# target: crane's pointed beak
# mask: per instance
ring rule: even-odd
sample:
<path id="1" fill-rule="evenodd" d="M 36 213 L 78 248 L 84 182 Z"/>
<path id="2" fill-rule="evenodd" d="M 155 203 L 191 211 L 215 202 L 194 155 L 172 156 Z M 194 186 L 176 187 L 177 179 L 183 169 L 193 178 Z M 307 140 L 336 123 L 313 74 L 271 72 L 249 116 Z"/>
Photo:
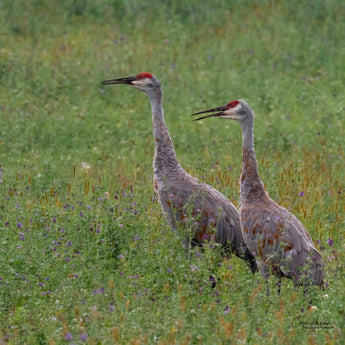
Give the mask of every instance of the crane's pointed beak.
<path id="1" fill-rule="evenodd" d="M 194 119 L 192 120 L 195 121 L 196 121 L 211 117 L 215 117 L 223 115 L 224 111 L 227 110 L 226 106 L 222 106 L 220 107 L 214 108 L 199 112 L 195 113 L 190 116 L 193 116 L 198 115 L 206 113 L 215 112 L 215 113 L 207 115 Z"/>
<path id="2" fill-rule="evenodd" d="M 137 78 L 135 77 L 126 77 L 124 78 L 120 78 L 116 79 L 106 80 L 101 82 L 102 85 L 121 84 L 133 85 L 132 82 Z"/>

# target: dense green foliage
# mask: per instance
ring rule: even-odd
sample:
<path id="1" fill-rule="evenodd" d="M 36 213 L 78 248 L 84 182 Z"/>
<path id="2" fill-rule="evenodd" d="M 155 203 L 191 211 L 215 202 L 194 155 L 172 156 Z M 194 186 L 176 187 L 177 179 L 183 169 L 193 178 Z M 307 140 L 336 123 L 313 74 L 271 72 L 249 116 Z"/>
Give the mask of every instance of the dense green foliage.
<path id="1" fill-rule="evenodd" d="M 345 90 L 345 4 L 340 1 L 241 1 L 235 0 L 183 1 L 111 0 L 15 1 L 3 0 L 0 4 L 0 344 L 241 344 L 344 344 L 345 264 L 344 142 Z M 261 177 L 271 197 L 297 215 L 308 229 L 327 262 L 326 292 L 313 287 L 307 296 L 289 281 L 284 281 L 280 298 L 275 293 L 275 279 L 270 282 L 271 295 L 267 297 L 263 280 L 259 274 L 253 277 L 244 263 L 234 257 L 227 260 L 220 258 L 217 248 L 193 249 L 188 260 L 181 244 L 181 234 L 173 232 L 165 222 L 152 187 L 152 164 L 153 148 L 150 105 L 144 94 L 125 86 L 101 87 L 101 80 L 132 75 L 145 71 L 154 73 L 163 84 L 166 119 L 180 163 L 186 170 L 217 188 L 238 205 L 242 139 L 239 125 L 232 121 L 217 118 L 193 123 L 188 114 L 241 98 L 247 100 L 256 113 L 255 142 Z M 219 282 L 214 290 L 208 281 L 211 269 Z"/>

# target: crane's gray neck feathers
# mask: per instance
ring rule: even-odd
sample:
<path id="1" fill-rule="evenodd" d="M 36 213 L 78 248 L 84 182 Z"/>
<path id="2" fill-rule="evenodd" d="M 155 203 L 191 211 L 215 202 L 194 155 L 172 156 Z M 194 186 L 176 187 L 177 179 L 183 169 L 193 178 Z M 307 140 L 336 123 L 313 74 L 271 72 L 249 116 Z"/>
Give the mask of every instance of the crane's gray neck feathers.
<path id="1" fill-rule="evenodd" d="M 162 91 L 160 87 L 153 92 L 147 95 L 150 98 L 152 111 L 153 130 L 155 145 L 155 150 L 153 163 L 154 173 L 157 177 L 162 176 L 160 177 L 175 175 L 179 171 L 183 170 L 178 162 L 171 138 L 169 134 L 168 129 L 165 123 L 162 105 Z"/>
<path id="2" fill-rule="evenodd" d="M 263 198 L 266 194 L 264 187 L 259 175 L 254 147 L 254 113 L 251 117 L 250 115 L 244 122 L 240 123 L 242 128 L 243 143 L 242 164 L 241 184 L 240 193 L 240 197 L 241 203 L 244 201 L 256 200 Z"/>

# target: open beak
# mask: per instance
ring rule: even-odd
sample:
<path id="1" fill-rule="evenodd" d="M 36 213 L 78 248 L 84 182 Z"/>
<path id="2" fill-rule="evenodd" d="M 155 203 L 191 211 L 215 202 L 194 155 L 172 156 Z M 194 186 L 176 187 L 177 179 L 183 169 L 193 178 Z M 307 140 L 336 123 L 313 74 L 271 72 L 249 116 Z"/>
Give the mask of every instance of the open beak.
<path id="1" fill-rule="evenodd" d="M 133 83 L 132 82 L 137 78 L 135 77 L 126 77 L 124 78 L 114 79 L 102 81 L 101 84 L 103 85 L 120 84 L 124 84 L 133 85 Z"/>
<path id="2" fill-rule="evenodd" d="M 226 106 L 222 106 L 220 107 L 214 108 L 207 110 L 195 113 L 190 116 L 193 116 L 206 113 L 214 112 L 216 113 L 206 115 L 195 119 L 193 119 L 193 121 L 197 121 L 203 119 L 211 117 L 215 117 L 223 115 L 225 110 L 227 110 Z"/>

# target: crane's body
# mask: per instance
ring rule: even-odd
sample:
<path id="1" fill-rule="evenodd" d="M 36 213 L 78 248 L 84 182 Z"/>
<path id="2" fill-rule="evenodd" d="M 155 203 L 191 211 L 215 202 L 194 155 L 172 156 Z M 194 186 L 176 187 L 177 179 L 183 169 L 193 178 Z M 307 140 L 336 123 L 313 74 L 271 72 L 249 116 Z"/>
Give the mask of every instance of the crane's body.
<path id="1" fill-rule="evenodd" d="M 244 100 L 235 100 L 224 106 L 200 112 L 193 115 L 211 112 L 215 113 L 203 116 L 199 119 L 215 116 L 237 120 L 242 128 L 243 143 L 242 162 L 242 171 L 240 185 L 240 221 L 243 235 L 246 243 L 251 252 L 256 253 L 260 260 L 261 272 L 266 279 L 272 271 L 277 276 L 291 278 L 295 285 L 323 285 L 324 269 L 324 262 L 320 254 L 316 249 L 310 235 L 299 220 L 290 212 L 273 201 L 265 190 L 258 171 L 254 147 L 254 112 Z"/>
<path id="2" fill-rule="evenodd" d="M 155 145 L 153 164 L 154 173 L 153 180 L 154 188 L 158 196 L 163 212 L 173 229 L 187 229 L 191 226 L 191 234 L 186 236 L 185 245 L 201 245 L 206 240 L 210 240 L 214 234 L 215 241 L 223 246 L 227 254 L 232 253 L 245 260 L 253 273 L 257 271 L 257 267 L 255 259 L 245 244 L 241 230 L 238 211 L 234 205 L 219 191 L 191 176 L 182 168 L 178 161 L 164 118 L 162 106 L 162 94 L 161 83 L 151 73 L 141 73 L 134 77 L 115 79 L 101 82 L 105 85 L 110 84 L 128 84 L 146 93 L 151 103 L 153 130 Z M 196 220 L 191 222 L 191 216 Z"/>

